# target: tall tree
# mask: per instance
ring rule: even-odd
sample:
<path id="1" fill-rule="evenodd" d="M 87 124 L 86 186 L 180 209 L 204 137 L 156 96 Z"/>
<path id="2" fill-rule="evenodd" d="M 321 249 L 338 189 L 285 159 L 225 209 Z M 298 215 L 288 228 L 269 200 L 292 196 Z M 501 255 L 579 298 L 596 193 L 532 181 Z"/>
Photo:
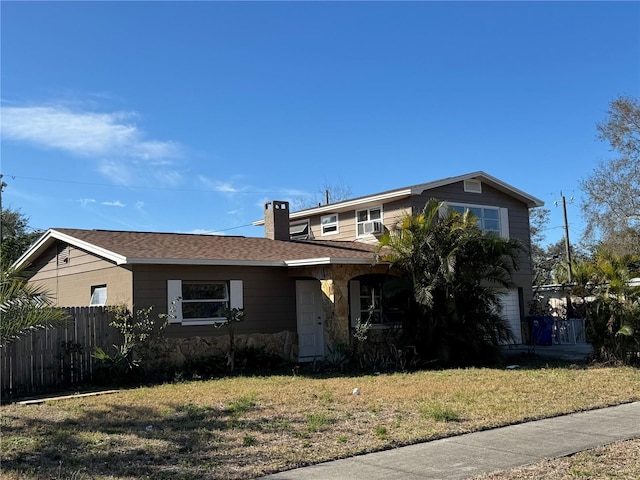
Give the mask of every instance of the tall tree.
<path id="1" fill-rule="evenodd" d="M 30 229 L 28 219 L 20 210 L 15 210 L 8 208 L 1 210 L 0 216 L 1 228 L 0 259 L 5 269 L 21 256 L 28 248 L 42 233 L 41 231 Z"/>
<path id="2" fill-rule="evenodd" d="M 494 360 L 500 344 L 510 339 L 512 334 L 507 322 L 501 315 L 501 296 L 510 284 L 512 271 L 517 267 L 516 258 L 522 247 L 516 240 L 506 240 L 494 234 L 485 234 L 477 227 L 477 219 L 469 212 L 461 214 L 451 210 L 444 212 L 444 204 L 431 199 L 426 205 L 422 213 L 404 218 L 399 227 L 381 237 L 380 253 L 411 280 L 413 291 L 413 313 L 404 326 L 407 333 L 419 342 L 423 356 L 428 356 L 441 364 L 456 365 L 480 364 Z"/>
<path id="3" fill-rule="evenodd" d="M 608 161 L 600 162 L 589 177 L 580 182 L 587 196 L 582 207 L 587 222 L 586 237 L 604 243 L 613 251 L 621 255 L 628 253 L 640 254 L 640 103 L 637 98 L 622 96 L 611 102 L 607 117 L 604 122 L 597 124 L 598 137 L 610 144 L 611 150 L 617 153 L 618 157 Z"/>

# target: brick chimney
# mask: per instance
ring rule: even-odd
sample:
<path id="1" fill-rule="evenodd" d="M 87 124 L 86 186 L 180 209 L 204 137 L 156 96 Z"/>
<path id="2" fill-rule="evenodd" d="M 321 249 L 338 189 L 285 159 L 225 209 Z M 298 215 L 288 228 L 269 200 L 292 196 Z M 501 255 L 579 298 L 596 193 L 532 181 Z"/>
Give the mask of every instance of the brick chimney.
<path id="1" fill-rule="evenodd" d="M 275 240 L 282 240 L 286 241 L 290 240 L 289 219 L 289 203 L 285 201 L 272 201 L 266 203 L 264 209 L 264 219 L 265 237 Z"/>

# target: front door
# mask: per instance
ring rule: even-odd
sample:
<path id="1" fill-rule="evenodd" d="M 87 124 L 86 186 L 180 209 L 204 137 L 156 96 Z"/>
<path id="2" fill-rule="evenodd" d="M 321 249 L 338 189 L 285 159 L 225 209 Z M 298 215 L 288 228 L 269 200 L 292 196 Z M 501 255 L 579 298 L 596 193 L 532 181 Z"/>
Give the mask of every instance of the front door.
<path id="1" fill-rule="evenodd" d="M 316 358 L 322 358 L 324 354 L 324 336 L 322 308 L 322 296 L 320 284 L 317 280 L 296 280 L 297 321 L 299 356 L 299 361 L 312 361 Z"/>

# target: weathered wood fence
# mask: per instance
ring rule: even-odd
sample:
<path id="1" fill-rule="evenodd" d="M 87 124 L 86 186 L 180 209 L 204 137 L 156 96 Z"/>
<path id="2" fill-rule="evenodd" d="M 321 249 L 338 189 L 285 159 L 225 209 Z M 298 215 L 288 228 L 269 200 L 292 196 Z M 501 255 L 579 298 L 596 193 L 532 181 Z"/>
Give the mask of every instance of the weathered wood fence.
<path id="1" fill-rule="evenodd" d="M 92 356 L 93 349 L 97 346 L 107 350 L 111 345 L 121 343 L 121 333 L 116 329 L 109 326 L 113 316 L 103 307 L 71 307 L 66 309 L 69 315 L 69 319 L 66 325 L 57 328 L 36 330 L 21 338 L 15 340 L 0 349 L 1 398 L 19 397 L 77 386 L 90 381 L 97 361 Z"/>

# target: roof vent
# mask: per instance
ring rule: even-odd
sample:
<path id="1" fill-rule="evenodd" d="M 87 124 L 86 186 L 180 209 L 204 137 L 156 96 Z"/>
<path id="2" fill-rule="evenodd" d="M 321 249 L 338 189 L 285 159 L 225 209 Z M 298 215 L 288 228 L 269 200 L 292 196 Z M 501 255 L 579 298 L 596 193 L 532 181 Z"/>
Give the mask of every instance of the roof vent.
<path id="1" fill-rule="evenodd" d="M 482 194 L 482 184 L 480 180 L 474 179 L 470 179 L 468 180 L 464 180 L 464 190 L 465 192 Z"/>

